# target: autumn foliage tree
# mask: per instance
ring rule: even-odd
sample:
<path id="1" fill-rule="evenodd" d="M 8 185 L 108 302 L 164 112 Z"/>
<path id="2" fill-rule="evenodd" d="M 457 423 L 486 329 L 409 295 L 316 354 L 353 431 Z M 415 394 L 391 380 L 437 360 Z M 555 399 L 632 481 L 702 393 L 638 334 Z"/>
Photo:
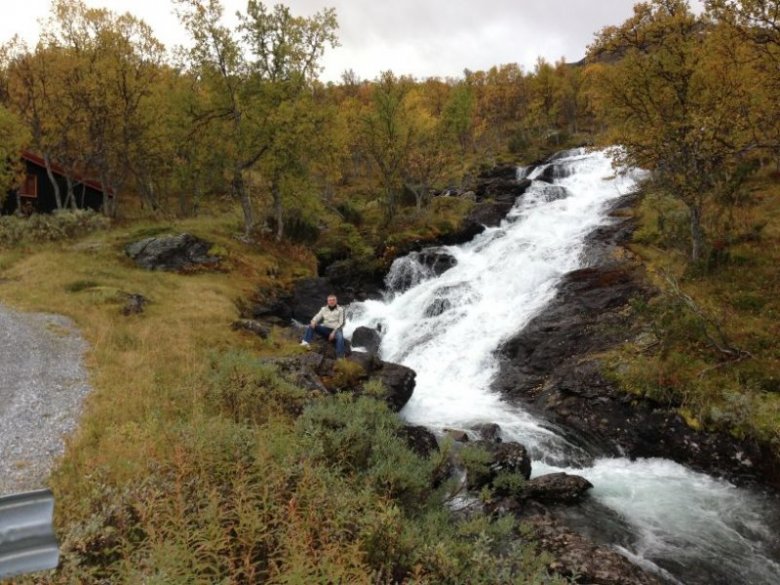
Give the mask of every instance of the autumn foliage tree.
<path id="1" fill-rule="evenodd" d="M 278 231 L 282 225 L 282 175 L 302 160 L 296 149 L 288 134 L 295 134 L 298 117 L 289 115 L 290 108 L 299 109 L 319 71 L 318 62 L 326 47 L 337 43 L 335 11 L 327 9 L 310 18 L 296 17 L 282 4 L 269 11 L 261 2 L 250 0 L 245 13 L 239 13 L 240 24 L 233 29 L 223 23 L 223 8 L 219 0 L 176 0 L 179 17 L 192 39 L 192 45 L 185 53 L 187 67 L 198 82 L 197 91 L 202 98 L 192 111 L 194 128 L 216 125 L 230 138 L 224 146 L 232 194 L 240 203 L 243 211 L 245 235 L 250 234 L 256 222 L 246 175 L 253 168 L 264 170 L 270 185 Z"/>
<path id="2" fill-rule="evenodd" d="M 622 145 L 619 156 L 623 163 L 651 170 L 658 185 L 684 203 L 689 213 L 691 246 L 690 257 L 694 262 L 702 259 L 706 243 L 702 218 L 712 204 L 732 199 L 746 175 L 746 155 L 760 146 L 755 137 L 756 122 L 746 110 L 751 99 L 736 61 L 723 61 L 719 44 L 721 40 L 712 30 L 706 16 L 696 17 L 684 0 L 654 0 L 635 5 L 633 16 L 621 25 L 603 29 L 590 49 L 590 58 L 596 60 L 612 55 L 614 63 L 600 66 L 595 73 L 595 90 L 602 114 L 608 116 L 611 126 L 608 141 Z"/>

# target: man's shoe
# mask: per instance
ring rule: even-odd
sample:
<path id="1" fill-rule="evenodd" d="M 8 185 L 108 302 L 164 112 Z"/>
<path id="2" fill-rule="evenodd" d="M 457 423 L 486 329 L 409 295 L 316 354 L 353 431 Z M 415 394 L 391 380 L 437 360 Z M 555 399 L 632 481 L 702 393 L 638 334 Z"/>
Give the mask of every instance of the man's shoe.
<path id="1" fill-rule="evenodd" d="M 310 343 L 304 340 L 302 340 L 299 345 L 301 346 L 308 347 L 310 346 Z"/>

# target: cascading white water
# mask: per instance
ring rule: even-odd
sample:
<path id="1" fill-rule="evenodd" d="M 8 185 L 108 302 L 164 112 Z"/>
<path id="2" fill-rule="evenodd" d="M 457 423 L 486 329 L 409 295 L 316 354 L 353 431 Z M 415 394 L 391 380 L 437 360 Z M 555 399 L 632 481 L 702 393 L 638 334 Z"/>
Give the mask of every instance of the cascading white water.
<path id="1" fill-rule="evenodd" d="M 465 245 L 445 247 L 440 251 L 455 258 L 456 265 L 438 276 L 415 255 L 397 260 L 387 282 L 405 281 L 410 288 L 401 292 L 388 291 L 385 300 L 351 305 L 347 336 L 359 326 L 378 327 L 382 330 L 381 358 L 411 367 L 418 373 L 415 392 L 401 414 L 411 423 L 422 424 L 439 433 L 445 427 L 467 429 L 484 422 L 499 423 L 504 439 L 524 443 L 534 455 L 534 475 L 560 469 L 583 475 L 593 483 L 592 498 L 615 512 L 631 528 L 630 541 L 617 548 L 639 563 L 655 569 L 672 581 L 689 583 L 780 584 L 776 530 L 780 523 L 775 504 L 759 495 L 689 470 L 666 460 L 591 459 L 594 455 L 568 443 L 556 430 L 490 390 L 498 365 L 495 350 L 540 312 L 553 296 L 563 274 L 582 267 L 585 235 L 608 221 L 605 212 L 612 200 L 635 189 L 639 172 L 615 173 L 607 153 L 576 150 L 556 155 L 553 168 L 519 169 L 517 178 L 554 178 L 554 185 L 535 179 L 499 228 L 490 228 Z"/>

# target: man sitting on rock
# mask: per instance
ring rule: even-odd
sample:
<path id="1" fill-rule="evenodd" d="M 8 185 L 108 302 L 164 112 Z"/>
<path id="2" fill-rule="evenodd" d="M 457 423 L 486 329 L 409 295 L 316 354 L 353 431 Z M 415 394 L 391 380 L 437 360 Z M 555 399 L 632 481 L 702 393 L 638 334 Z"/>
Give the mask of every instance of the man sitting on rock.
<path id="1" fill-rule="evenodd" d="M 335 294 L 330 294 L 327 298 L 327 304 L 321 308 L 319 312 L 313 317 L 309 326 L 308 326 L 301 344 L 308 347 L 313 339 L 314 332 L 331 341 L 335 340 L 337 357 L 342 359 L 345 354 L 345 344 L 342 330 L 345 323 L 345 309 L 337 304 L 337 298 Z"/>

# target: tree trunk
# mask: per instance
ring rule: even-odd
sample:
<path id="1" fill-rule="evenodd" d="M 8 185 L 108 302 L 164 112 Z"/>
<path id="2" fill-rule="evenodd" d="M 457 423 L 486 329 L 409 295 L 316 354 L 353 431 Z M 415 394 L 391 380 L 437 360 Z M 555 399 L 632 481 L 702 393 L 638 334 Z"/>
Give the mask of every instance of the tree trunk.
<path id="1" fill-rule="evenodd" d="M 701 225 L 701 209 L 700 205 L 693 205 L 689 207 L 690 217 L 691 242 L 692 246 L 691 251 L 691 259 L 693 262 L 697 262 L 701 259 L 701 255 L 703 247 L 703 240 L 704 238 Z"/>
<path id="2" fill-rule="evenodd" d="M 283 212 L 281 191 L 278 184 L 278 180 L 274 179 L 271 186 L 273 205 L 274 217 L 276 224 L 276 232 L 275 239 L 278 243 L 282 240 L 284 227 L 283 222 Z"/>
<path id="3" fill-rule="evenodd" d="M 233 178 L 231 183 L 233 196 L 239 199 L 241 204 L 244 217 L 244 226 L 245 236 L 249 237 L 254 226 L 253 212 L 249 195 L 246 188 L 241 168 L 237 166 L 234 170 Z"/>
<path id="4" fill-rule="evenodd" d="M 53 172 L 51 166 L 50 156 L 45 151 L 43 156 L 47 175 L 53 187 L 55 199 L 56 206 L 59 211 L 63 208 L 61 194 L 59 185 Z"/>
<path id="5" fill-rule="evenodd" d="M 392 185 L 386 183 L 385 186 L 385 227 L 390 225 L 395 215 L 396 208 L 395 193 Z"/>
<path id="6" fill-rule="evenodd" d="M 67 190 L 66 197 L 64 205 L 73 209 L 77 209 L 77 204 L 73 187 L 73 181 L 69 174 L 64 177 L 66 178 Z"/>

